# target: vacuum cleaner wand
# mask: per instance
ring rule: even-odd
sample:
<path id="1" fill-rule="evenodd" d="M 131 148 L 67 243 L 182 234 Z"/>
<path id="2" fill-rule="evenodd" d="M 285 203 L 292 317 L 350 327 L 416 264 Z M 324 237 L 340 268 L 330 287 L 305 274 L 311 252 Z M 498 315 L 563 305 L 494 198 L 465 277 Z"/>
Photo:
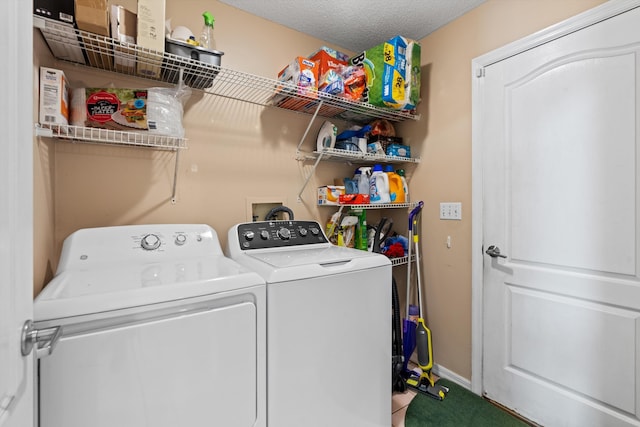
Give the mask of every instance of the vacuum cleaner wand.
<path id="1" fill-rule="evenodd" d="M 420 270 L 419 230 L 418 226 L 423 206 L 423 202 L 419 202 L 418 206 L 411 211 L 409 217 L 409 237 L 410 235 L 409 248 L 413 243 L 415 254 L 418 306 L 418 321 L 415 331 L 415 344 L 417 349 L 418 361 L 418 365 L 422 372 L 420 376 L 410 375 L 407 381 L 408 385 L 438 400 L 443 400 L 448 392 L 449 388 L 436 384 L 431 371 L 433 367 L 433 352 L 431 332 L 425 323 L 424 319 L 422 295 L 422 286 Z M 409 287 L 410 279 L 409 274 L 407 286 Z M 411 258 L 407 264 L 411 265 Z"/>

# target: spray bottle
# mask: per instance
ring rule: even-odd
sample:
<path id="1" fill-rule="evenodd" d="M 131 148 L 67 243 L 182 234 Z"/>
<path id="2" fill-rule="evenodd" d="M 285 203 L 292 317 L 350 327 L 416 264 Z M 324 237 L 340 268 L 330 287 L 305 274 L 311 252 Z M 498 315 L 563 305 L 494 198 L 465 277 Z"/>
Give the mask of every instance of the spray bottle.
<path id="1" fill-rule="evenodd" d="M 364 194 L 370 195 L 370 183 L 371 171 L 371 167 L 360 167 L 359 193 Z"/>
<path id="2" fill-rule="evenodd" d="M 213 16 L 210 12 L 206 11 L 202 15 L 204 19 L 204 23 L 202 31 L 199 42 L 200 42 L 200 46 L 208 50 L 215 50 L 215 43 L 213 35 L 214 24 L 215 20 Z"/>

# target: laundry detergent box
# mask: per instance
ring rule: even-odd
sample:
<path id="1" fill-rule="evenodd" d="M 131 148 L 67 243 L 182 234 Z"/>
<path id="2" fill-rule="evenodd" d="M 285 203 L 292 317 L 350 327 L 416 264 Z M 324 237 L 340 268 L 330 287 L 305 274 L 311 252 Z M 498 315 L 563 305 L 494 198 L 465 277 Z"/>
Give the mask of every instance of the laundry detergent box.
<path id="1" fill-rule="evenodd" d="M 344 91 L 344 85 L 342 73 L 343 68 L 348 65 L 348 56 L 341 52 L 324 46 L 309 56 L 310 60 L 317 62 L 318 66 L 318 90 L 335 95 L 341 95 Z"/>
<path id="2" fill-rule="evenodd" d="M 148 94 L 148 89 L 104 88 L 77 88 L 72 91 L 71 112 L 71 125 L 93 127 L 127 131 L 148 130 L 147 110 Z"/>
<path id="3" fill-rule="evenodd" d="M 44 67 L 40 67 L 39 119 L 40 123 L 44 125 L 68 125 L 69 115 L 69 87 L 64 72 L 60 70 Z"/>
<path id="4" fill-rule="evenodd" d="M 362 100 L 372 105 L 401 110 L 407 110 L 414 109 L 420 100 L 420 45 L 414 41 L 400 36 L 396 36 L 351 58 L 350 64 L 363 68 L 366 74 L 367 84 Z"/>

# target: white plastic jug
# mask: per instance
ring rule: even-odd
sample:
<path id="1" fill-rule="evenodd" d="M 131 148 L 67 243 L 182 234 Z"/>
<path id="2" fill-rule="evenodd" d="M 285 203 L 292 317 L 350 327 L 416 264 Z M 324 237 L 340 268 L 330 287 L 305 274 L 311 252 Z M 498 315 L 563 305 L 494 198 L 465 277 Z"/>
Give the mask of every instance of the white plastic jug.
<path id="1" fill-rule="evenodd" d="M 388 176 L 383 170 L 382 165 L 374 165 L 370 180 L 369 192 L 370 198 L 370 203 L 390 203 L 389 185 Z"/>
<path id="2" fill-rule="evenodd" d="M 371 167 L 359 167 L 360 174 L 359 181 L 359 194 L 370 194 L 370 183 L 371 171 Z"/>

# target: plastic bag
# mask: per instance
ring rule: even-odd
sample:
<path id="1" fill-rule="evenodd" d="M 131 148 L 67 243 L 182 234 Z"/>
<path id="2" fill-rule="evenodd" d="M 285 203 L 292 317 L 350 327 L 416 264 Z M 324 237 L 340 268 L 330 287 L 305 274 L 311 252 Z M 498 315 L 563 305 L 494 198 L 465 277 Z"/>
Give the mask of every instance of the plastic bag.
<path id="1" fill-rule="evenodd" d="M 185 133 L 184 128 L 182 123 L 184 111 L 184 106 L 191 95 L 191 89 L 187 86 L 181 84 L 174 88 L 168 88 L 158 87 L 150 88 L 148 94 L 147 109 L 148 125 L 150 133 L 175 137 L 179 138 L 183 138 Z"/>

